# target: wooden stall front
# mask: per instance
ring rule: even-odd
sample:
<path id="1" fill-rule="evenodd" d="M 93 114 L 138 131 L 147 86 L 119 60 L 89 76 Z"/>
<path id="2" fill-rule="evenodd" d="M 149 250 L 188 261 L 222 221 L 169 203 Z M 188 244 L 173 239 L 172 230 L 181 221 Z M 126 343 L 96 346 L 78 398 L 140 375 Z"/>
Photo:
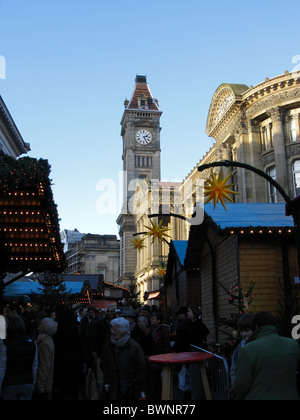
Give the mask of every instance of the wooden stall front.
<path id="1" fill-rule="evenodd" d="M 233 289 L 238 285 L 245 295 L 252 283 L 253 287 L 251 294 L 243 299 L 243 310 L 254 312 L 265 310 L 277 313 L 292 303 L 294 312 L 300 311 L 299 302 L 296 298 L 299 290 L 297 257 L 295 243 L 293 218 L 285 216 L 285 204 L 241 204 L 236 203 L 226 205 L 227 213 L 220 204 L 215 208 L 210 204 L 206 204 L 204 222 L 200 225 L 191 227 L 184 263 L 180 268 L 173 256 L 169 265 L 166 278 L 168 286 L 168 301 L 174 313 L 179 304 L 186 305 L 197 302 L 202 308 L 203 320 L 211 332 L 207 340 L 214 342 L 222 342 L 225 338 L 217 321 L 221 317 L 230 317 L 236 308 L 231 304 L 231 297 L 238 292 Z M 181 285 L 184 280 L 186 285 Z"/>

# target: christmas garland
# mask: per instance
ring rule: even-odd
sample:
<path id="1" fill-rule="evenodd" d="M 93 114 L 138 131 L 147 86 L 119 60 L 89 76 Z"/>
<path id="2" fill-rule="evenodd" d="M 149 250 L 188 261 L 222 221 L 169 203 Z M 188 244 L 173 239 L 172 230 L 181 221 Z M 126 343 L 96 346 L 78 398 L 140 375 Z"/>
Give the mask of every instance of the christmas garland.
<path id="1" fill-rule="evenodd" d="M 15 190 L 29 190 L 36 192 L 41 184 L 45 187 L 50 187 L 51 183 L 49 178 L 50 170 L 50 166 L 47 160 L 41 159 L 38 160 L 33 158 L 25 157 L 17 160 L 10 156 L 5 155 L 0 157 L 0 194 L 2 195 Z"/>

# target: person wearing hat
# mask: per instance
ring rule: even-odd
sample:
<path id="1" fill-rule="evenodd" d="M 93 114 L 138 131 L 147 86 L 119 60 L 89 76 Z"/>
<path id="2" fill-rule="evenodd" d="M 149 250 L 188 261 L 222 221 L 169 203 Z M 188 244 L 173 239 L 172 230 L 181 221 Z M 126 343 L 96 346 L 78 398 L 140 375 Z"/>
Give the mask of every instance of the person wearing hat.
<path id="1" fill-rule="evenodd" d="M 140 316 L 142 316 L 146 317 L 149 321 L 150 323 L 151 313 L 151 309 L 149 305 L 145 305 L 141 308 L 140 312 Z"/>
<path id="2" fill-rule="evenodd" d="M 136 316 L 137 316 L 136 312 L 133 308 L 127 307 L 123 307 L 119 315 L 119 316 L 124 318 L 128 320 L 130 324 L 130 328 L 132 332 L 135 329 L 136 325 Z"/>
<path id="3" fill-rule="evenodd" d="M 128 307 L 124 307 L 120 313 L 120 317 L 123 317 L 129 321 L 130 325 L 131 334 L 131 338 L 135 340 L 141 347 L 146 357 L 147 356 L 152 355 L 155 347 L 155 343 L 150 332 L 150 328 L 147 327 L 147 321 L 143 323 L 142 319 L 146 319 L 140 316 L 137 322 L 137 312 L 133 309 Z M 150 315 L 150 310 L 149 313 Z"/>
<path id="4" fill-rule="evenodd" d="M 54 344 L 53 337 L 57 330 L 57 323 L 51 318 L 44 318 L 41 322 L 38 328 L 39 335 L 38 336 L 36 342 L 38 346 L 38 369 L 37 378 L 34 391 L 34 399 L 41 400 L 49 400 L 52 391 L 53 385 L 54 363 Z"/>

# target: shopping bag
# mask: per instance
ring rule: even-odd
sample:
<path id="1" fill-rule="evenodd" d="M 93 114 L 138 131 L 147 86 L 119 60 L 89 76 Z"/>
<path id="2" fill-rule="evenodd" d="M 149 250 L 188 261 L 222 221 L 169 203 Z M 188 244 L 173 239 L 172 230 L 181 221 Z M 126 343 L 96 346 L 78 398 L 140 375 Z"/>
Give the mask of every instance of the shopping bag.
<path id="1" fill-rule="evenodd" d="M 89 368 L 87 371 L 85 381 L 85 390 L 86 398 L 89 400 L 98 400 L 99 398 L 98 388 L 97 385 L 95 376 L 92 370 Z"/>
<path id="2" fill-rule="evenodd" d="M 188 369 L 185 364 L 182 368 L 178 375 L 178 388 L 182 391 L 184 392 L 191 391 L 191 379 L 189 367 Z"/>
<path id="3" fill-rule="evenodd" d="M 93 358 L 93 371 L 95 372 L 95 376 L 96 382 L 98 386 L 103 386 L 104 381 L 103 378 L 103 372 L 100 366 L 101 366 L 101 359 L 99 358 L 95 355 Z"/>

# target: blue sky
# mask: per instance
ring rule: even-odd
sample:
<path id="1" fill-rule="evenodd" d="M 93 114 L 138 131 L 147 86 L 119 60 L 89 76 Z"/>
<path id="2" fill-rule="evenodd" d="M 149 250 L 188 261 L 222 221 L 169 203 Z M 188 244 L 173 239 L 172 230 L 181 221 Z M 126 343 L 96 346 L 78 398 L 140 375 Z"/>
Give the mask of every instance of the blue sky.
<path id="1" fill-rule="evenodd" d="M 271 0 L 244 2 L 240 1 L 164 0 L 143 1 L 139 0 L 71 0 L 0 0 L 0 54 L 6 61 L 6 79 L 0 79 L 0 93 L 25 141 L 31 144 L 29 156 L 48 159 L 52 169 L 53 191 L 61 220 L 60 229 L 77 229 L 83 233 L 118 234 L 117 218 L 121 204 L 118 199 L 120 194 L 119 173 L 122 169 L 122 140 L 120 134 L 120 123 L 124 109 L 124 99 L 131 97 L 136 74 L 146 75 L 153 96 L 158 98 L 163 114 L 161 120 L 162 178 L 169 181 L 183 180 L 214 143 L 205 133 L 208 110 L 214 92 L 221 83 L 240 83 L 254 86 L 268 77 L 274 77 L 294 68 L 293 57 L 300 55 L 299 0 Z M 97 183 L 108 178 L 116 185 L 116 207 L 109 215 L 101 215 L 97 210 L 97 202 L 103 193 L 97 190 Z"/>

